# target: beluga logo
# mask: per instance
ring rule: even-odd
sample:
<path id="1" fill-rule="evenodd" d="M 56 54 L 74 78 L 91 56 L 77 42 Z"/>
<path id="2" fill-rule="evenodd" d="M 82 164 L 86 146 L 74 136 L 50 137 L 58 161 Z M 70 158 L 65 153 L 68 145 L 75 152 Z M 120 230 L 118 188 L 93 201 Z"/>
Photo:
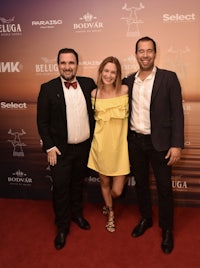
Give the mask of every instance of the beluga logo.
<path id="1" fill-rule="evenodd" d="M 9 18 L 7 19 L 3 17 L 0 17 L 0 35 L 3 36 L 13 36 L 22 35 L 21 25 L 17 23 L 14 22 L 15 18 L 16 17 Z"/>
<path id="2" fill-rule="evenodd" d="M 40 74 L 39 75 L 43 74 L 47 74 L 48 75 L 53 73 L 57 73 L 58 71 L 58 66 L 56 62 L 56 58 L 50 59 L 46 57 L 41 57 L 41 62 L 36 64 L 35 67 L 36 74 Z"/>

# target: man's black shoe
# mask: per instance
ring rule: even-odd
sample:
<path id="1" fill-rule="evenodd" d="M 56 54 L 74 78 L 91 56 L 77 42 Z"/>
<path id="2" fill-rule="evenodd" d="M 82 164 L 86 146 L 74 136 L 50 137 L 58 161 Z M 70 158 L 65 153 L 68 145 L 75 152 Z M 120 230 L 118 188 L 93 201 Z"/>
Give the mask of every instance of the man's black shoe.
<path id="1" fill-rule="evenodd" d="M 81 229 L 88 230 L 90 229 L 90 225 L 87 220 L 82 217 L 73 217 L 72 220 L 73 221 L 78 225 Z"/>
<path id="2" fill-rule="evenodd" d="M 66 239 L 66 233 L 61 231 L 58 231 L 57 235 L 54 241 L 55 248 L 58 250 L 62 249 L 65 245 Z"/>
<path id="3" fill-rule="evenodd" d="M 171 250 L 172 252 L 174 246 L 173 235 L 171 230 L 163 230 L 162 233 L 162 239 L 163 237 L 162 241 L 161 248 L 163 252 L 167 254 L 171 253 Z"/>
<path id="4" fill-rule="evenodd" d="M 151 227 L 152 227 L 153 223 L 152 224 L 152 219 L 144 219 L 146 218 L 142 219 L 138 225 L 133 229 L 131 236 L 133 237 L 137 237 L 143 235 L 146 230 Z"/>

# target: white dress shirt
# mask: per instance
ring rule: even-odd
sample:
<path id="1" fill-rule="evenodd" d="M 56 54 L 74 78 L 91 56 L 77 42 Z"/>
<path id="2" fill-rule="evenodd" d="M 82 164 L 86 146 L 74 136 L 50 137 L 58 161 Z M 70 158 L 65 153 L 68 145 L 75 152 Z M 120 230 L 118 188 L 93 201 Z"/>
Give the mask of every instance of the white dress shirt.
<path id="1" fill-rule="evenodd" d="M 89 121 L 86 103 L 85 98 L 78 82 L 77 80 L 77 87 L 75 90 L 71 85 L 68 90 L 68 87 L 67 89 L 64 83 L 66 81 L 62 78 L 61 77 L 63 87 L 66 106 L 67 123 L 68 137 L 68 141 L 66 141 L 70 144 L 75 144 L 80 143 L 86 140 L 90 137 L 90 130 Z"/>
<path id="2" fill-rule="evenodd" d="M 156 72 L 156 67 L 154 67 L 151 74 L 144 80 L 143 81 L 138 77 L 139 73 L 139 71 L 136 73 L 133 87 L 132 102 L 131 124 L 131 130 L 133 130 L 139 133 L 144 134 L 149 134 L 151 133 L 150 112 L 150 107 L 152 91 Z"/>

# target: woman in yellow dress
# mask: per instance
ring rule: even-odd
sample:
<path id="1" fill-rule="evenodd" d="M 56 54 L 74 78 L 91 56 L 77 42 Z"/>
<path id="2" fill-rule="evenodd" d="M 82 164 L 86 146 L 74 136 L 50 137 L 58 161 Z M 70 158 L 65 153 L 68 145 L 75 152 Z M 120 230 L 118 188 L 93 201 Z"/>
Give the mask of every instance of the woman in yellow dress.
<path id="1" fill-rule="evenodd" d="M 115 228 L 113 204 L 113 198 L 120 196 L 122 192 L 125 183 L 126 177 L 130 172 L 130 168 L 128 154 L 127 134 L 128 128 L 128 87 L 121 84 L 121 66 L 117 58 L 110 56 L 103 60 L 99 67 L 97 82 L 97 89 L 92 90 L 91 97 L 92 103 L 94 110 L 94 115 L 96 123 L 88 162 L 88 167 L 98 172 L 100 180 L 101 190 L 105 205 L 103 208 L 103 214 L 107 215 L 108 217 L 106 225 L 106 229 L 110 232 L 114 232 Z"/>

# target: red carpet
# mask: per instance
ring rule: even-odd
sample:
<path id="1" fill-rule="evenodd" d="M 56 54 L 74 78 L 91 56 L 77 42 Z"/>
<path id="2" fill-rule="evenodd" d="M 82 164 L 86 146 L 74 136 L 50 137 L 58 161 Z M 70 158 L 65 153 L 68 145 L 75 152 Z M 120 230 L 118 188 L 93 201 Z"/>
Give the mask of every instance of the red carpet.
<path id="1" fill-rule="evenodd" d="M 191 268 L 200 267 L 200 236 L 199 232 L 200 220 L 200 208 L 175 207 L 175 229 L 174 233 L 175 243 L 175 247 L 173 251 L 170 255 L 166 255 L 160 250 L 161 236 L 160 230 L 158 227 L 158 220 L 157 207 L 153 206 L 154 214 L 154 226 L 148 230 L 144 235 L 138 238 L 132 238 L 130 235 L 133 228 L 138 220 L 139 214 L 136 205 L 129 205 L 117 204 L 115 208 L 116 210 L 116 224 L 117 228 L 116 232 L 112 234 L 107 232 L 104 227 L 106 218 L 101 213 L 101 204 L 86 203 L 84 213 L 85 216 L 91 224 L 92 228 L 89 232 L 80 229 L 72 222 L 70 232 L 68 236 L 66 246 L 60 251 L 55 250 L 53 242 L 56 233 L 56 229 L 53 223 L 53 214 L 51 201 L 42 201 L 7 199 L 0 199 L 0 212 L 1 216 L 0 225 L 0 267 L 4 268 L 98 268 Z"/>

